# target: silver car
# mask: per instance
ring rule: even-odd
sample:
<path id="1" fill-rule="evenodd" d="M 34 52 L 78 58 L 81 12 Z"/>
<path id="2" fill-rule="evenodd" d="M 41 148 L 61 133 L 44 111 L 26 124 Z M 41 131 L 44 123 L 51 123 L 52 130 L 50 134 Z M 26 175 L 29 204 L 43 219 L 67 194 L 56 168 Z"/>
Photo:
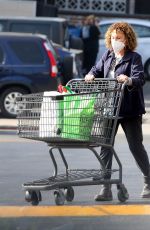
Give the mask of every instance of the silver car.
<path id="1" fill-rule="evenodd" d="M 116 18 L 112 19 L 102 19 L 99 24 L 101 33 L 101 37 L 100 41 L 99 50 L 97 58 L 97 62 L 99 59 L 105 51 L 106 50 L 104 38 L 108 27 L 115 22 L 124 21 L 130 24 L 134 29 L 137 35 L 138 46 L 137 47 L 136 51 L 141 54 L 145 72 L 145 76 L 147 80 L 150 80 L 150 21 L 142 19 L 137 19 L 119 18 Z"/>

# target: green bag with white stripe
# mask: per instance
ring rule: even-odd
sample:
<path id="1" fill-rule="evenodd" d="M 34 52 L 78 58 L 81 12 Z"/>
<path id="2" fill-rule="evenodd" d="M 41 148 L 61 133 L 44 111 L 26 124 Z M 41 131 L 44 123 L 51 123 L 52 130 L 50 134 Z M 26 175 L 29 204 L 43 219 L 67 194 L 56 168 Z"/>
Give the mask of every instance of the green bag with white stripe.
<path id="1" fill-rule="evenodd" d="M 90 95 L 73 95 L 66 96 L 65 95 L 63 104 L 64 108 L 63 121 L 63 126 L 62 137 L 65 138 L 76 140 L 82 140 L 86 141 L 90 140 L 91 135 L 91 131 L 93 124 L 94 109 L 95 97 Z"/>

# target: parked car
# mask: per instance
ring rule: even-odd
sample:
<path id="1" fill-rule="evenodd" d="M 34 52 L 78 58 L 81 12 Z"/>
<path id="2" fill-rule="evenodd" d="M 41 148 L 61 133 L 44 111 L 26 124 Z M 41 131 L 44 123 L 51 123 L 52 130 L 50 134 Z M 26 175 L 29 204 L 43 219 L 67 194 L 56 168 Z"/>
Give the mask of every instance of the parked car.
<path id="1" fill-rule="evenodd" d="M 72 36 L 70 36 L 68 28 L 68 23 L 67 19 L 58 17 L 21 17 L 17 16 L 19 17 L 0 17 L 0 31 L 3 32 L 14 32 L 33 33 L 37 34 L 35 33 L 45 34 L 48 38 L 50 40 L 60 45 L 66 47 L 64 48 L 80 49 L 82 44 L 82 40 L 76 37 Z"/>
<path id="2" fill-rule="evenodd" d="M 137 35 L 138 46 L 137 47 L 137 52 L 139 52 L 141 54 L 144 67 L 145 75 L 146 79 L 149 80 L 150 80 L 150 51 L 149 53 L 150 47 L 150 21 L 142 19 L 116 18 L 112 18 L 114 19 L 105 19 L 101 20 L 99 24 L 101 33 L 100 43 L 99 47 L 99 52 L 97 57 L 97 61 L 100 58 L 105 51 L 106 49 L 104 39 L 107 29 L 111 24 L 116 22 L 119 21 L 124 21 L 132 25 Z"/>
<path id="3" fill-rule="evenodd" d="M 17 16 L 19 17 L 0 17 L 0 31 L 3 32 L 14 32 L 33 33 L 37 33 L 44 34 L 49 38 L 47 39 L 51 40 L 56 43 L 62 45 L 64 45 L 65 41 L 65 39 L 69 39 L 67 37 L 67 20 L 63 18 L 53 17 L 21 17 Z"/>
<path id="4" fill-rule="evenodd" d="M 60 67 L 61 71 L 61 75 L 63 75 L 62 81 L 64 85 L 69 80 L 73 78 L 74 74 L 74 67 L 73 69 L 74 64 L 73 57 L 70 51 L 70 49 L 82 49 L 82 40 L 79 38 L 70 36 L 68 28 L 68 23 L 67 19 L 58 17 L 21 17 L 17 16 L 19 17 L 0 17 L 0 31 L 3 32 L 12 32 L 27 33 L 31 33 L 35 34 L 38 33 L 46 35 L 49 40 L 56 44 L 56 46 L 59 46 L 59 49 L 56 48 L 57 52 L 58 67 Z M 68 49 L 65 56 L 60 54 L 65 52 L 63 48 L 65 48 L 64 47 Z M 60 52 L 62 48 L 63 52 Z"/>
<path id="5" fill-rule="evenodd" d="M 2 114 L 6 117 L 16 117 L 17 111 L 15 101 L 17 96 L 24 94 L 41 92 L 48 90 L 57 90 L 58 77 L 57 58 L 55 51 L 52 45 L 45 35 L 38 35 L 18 33 L 0 33 L 0 109 Z"/>

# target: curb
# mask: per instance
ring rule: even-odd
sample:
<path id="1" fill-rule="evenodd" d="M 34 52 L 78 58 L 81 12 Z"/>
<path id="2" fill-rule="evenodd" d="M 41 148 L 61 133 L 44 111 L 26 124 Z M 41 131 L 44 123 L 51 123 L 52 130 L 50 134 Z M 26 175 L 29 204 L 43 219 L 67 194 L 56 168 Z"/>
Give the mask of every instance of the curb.
<path id="1" fill-rule="evenodd" d="M 0 130 L 17 130 L 17 121 L 18 123 L 17 119 L 6 119 L 0 118 Z"/>
<path id="2" fill-rule="evenodd" d="M 0 124 L 0 130 L 17 130 L 17 127 L 11 126 L 1 126 Z"/>
<path id="3" fill-rule="evenodd" d="M 17 121 L 18 123 L 17 119 L 6 119 L 0 118 L 0 130 L 7 131 L 5 130 L 17 131 Z M 145 116 L 143 119 L 143 126 L 142 124 L 143 131 L 143 135 L 150 135 L 150 120 L 149 116 Z M 121 127 L 119 127 L 117 134 L 124 134 L 124 133 Z"/>

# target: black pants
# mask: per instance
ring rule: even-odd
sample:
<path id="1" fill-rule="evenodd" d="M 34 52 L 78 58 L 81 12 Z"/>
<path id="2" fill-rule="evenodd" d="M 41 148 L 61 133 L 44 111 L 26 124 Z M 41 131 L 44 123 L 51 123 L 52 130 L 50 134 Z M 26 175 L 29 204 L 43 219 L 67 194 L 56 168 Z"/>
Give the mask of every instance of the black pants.
<path id="1" fill-rule="evenodd" d="M 143 145 L 143 141 L 142 124 L 142 116 L 137 116 L 139 117 L 128 118 L 124 118 L 119 120 L 117 125 L 116 134 L 118 129 L 119 124 L 121 124 L 123 130 L 126 136 L 129 147 L 132 154 L 135 159 L 136 162 L 144 176 L 149 176 L 149 170 L 150 166 L 149 165 L 149 161 L 147 153 Z M 100 155 L 107 169 L 111 169 L 112 165 L 112 162 L 113 154 L 110 148 L 104 147 L 103 148 L 102 146 Z M 110 176 L 106 176 L 106 178 L 110 179 Z"/>

